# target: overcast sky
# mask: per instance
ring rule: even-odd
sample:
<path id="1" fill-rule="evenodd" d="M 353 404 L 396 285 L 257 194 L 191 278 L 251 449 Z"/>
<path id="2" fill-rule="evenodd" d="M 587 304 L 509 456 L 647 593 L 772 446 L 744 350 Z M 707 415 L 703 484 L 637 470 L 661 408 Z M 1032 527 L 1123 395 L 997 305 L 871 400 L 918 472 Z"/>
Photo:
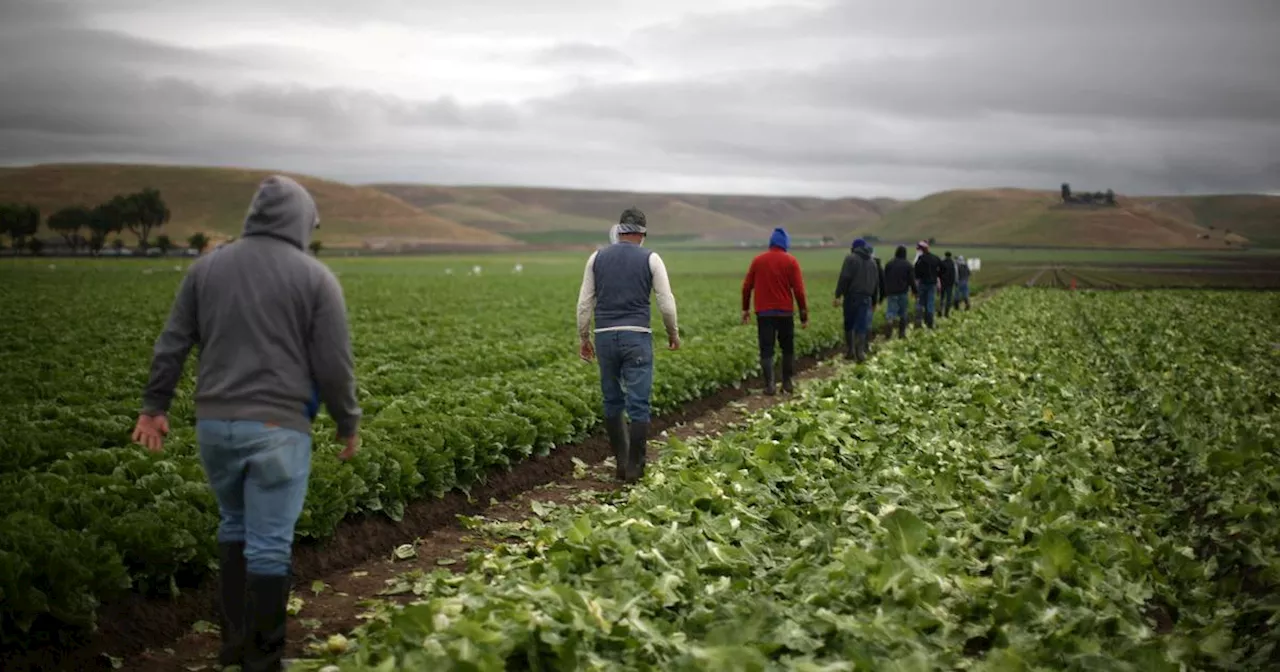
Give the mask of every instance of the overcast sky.
<path id="1" fill-rule="evenodd" d="M 11 165 L 55 161 L 121 161 L 225 165 L 288 170 L 353 182 L 396 181 L 748 193 L 912 197 L 955 187 L 1017 186 L 1054 189 L 1065 179 L 1078 189 L 1114 188 L 1122 193 L 1280 192 L 1280 2 L 1273 0 L 964 1 L 584 0 L 220 0 L 0 0 L 0 162 Z"/>

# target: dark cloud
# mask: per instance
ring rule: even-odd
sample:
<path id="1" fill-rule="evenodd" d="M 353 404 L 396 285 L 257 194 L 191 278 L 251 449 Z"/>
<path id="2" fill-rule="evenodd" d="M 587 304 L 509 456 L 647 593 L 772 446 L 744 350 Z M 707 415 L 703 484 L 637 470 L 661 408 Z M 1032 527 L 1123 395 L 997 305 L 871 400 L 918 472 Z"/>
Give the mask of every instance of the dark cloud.
<path id="1" fill-rule="evenodd" d="M 535 4 L 481 0 L 414 4 L 380 0 L 364 3 L 230 0 L 215 13 L 211 8 L 126 0 L 80 3 L 13 0 L 0 11 L 0 154 L 6 161 L 145 160 L 272 167 L 343 179 L 531 184 L 619 188 L 909 196 L 952 187 L 1023 186 L 1052 188 L 1062 181 L 1112 186 L 1125 193 L 1280 190 L 1280 79 L 1272 73 L 1280 59 L 1280 7 L 1273 2 L 1202 3 L 1183 0 L 1065 3 L 838 2 L 823 6 L 760 7 L 680 17 L 682 3 L 553 1 Z M 421 57 L 422 83 L 386 85 L 373 81 L 395 62 L 369 62 L 370 83 L 325 81 L 324 62 L 365 56 L 324 42 L 337 31 L 377 25 L 421 29 L 424 48 L 474 39 L 479 46 L 443 61 Z M 255 29 L 292 14 L 290 41 L 268 44 L 260 31 L 207 48 L 175 46 L 181 39 L 155 27 L 234 21 Z M 539 96 L 513 95 L 504 81 L 538 81 Z M 129 12 L 146 12 L 147 32 L 122 33 Z M 484 74 L 494 83 L 460 92 L 438 82 L 467 82 Z"/>

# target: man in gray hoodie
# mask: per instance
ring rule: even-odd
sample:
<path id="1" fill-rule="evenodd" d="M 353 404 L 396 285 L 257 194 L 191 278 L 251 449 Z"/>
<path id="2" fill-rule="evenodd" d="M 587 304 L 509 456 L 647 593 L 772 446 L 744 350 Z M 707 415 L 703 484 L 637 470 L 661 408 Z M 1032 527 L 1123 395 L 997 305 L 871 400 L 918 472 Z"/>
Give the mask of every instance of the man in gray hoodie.
<path id="1" fill-rule="evenodd" d="M 155 345 L 149 380 L 133 440 L 158 453 L 169 430 L 167 414 L 190 350 L 199 346 L 195 409 L 200 456 L 219 506 L 221 521 L 218 529 L 222 647 L 218 660 L 223 666 L 240 665 L 248 672 L 282 669 L 294 529 L 305 500 L 312 453 L 310 426 L 322 400 L 335 422 L 344 461 L 356 454 L 361 411 L 357 404 L 353 361 L 343 293 L 334 273 L 305 251 L 319 219 L 313 198 L 301 185 L 285 176 L 272 176 L 263 181 L 254 197 L 240 239 L 210 253 L 193 263 L 180 285 L 167 322 Z"/>

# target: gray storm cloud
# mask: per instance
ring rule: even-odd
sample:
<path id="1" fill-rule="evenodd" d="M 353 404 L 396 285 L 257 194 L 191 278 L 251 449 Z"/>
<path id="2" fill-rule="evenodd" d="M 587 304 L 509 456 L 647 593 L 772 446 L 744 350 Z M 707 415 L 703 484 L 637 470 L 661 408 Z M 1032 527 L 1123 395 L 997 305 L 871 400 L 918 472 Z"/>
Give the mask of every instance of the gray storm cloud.
<path id="1" fill-rule="evenodd" d="M 353 181 L 380 180 L 909 197 L 951 187 L 1014 186 L 1053 188 L 1061 181 L 1106 185 L 1128 193 L 1280 191 L 1280 39 L 1280 6 L 1272 2 L 1209 3 L 1136 1 L 1100 4 L 899 2 L 734 8 L 723 2 L 689 15 L 681 3 L 537 3 L 474 1 L 407 10 L 390 0 L 362 4 L 358 15 L 350 3 L 282 1 L 268 5 L 231 0 L 215 18 L 229 34 L 226 45 L 195 47 L 156 29 L 200 20 L 204 11 L 136 0 L 90 3 L 21 0 L 0 8 L 0 155 L 7 164 L 85 160 L 160 161 L 288 169 Z M 246 35 L 279 13 L 318 30 L 358 30 L 355 25 L 391 25 L 423 31 L 422 44 L 437 45 L 444 37 L 482 40 L 488 66 L 496 43 L 505 76 L 545 82 L 545 92 L 513 97 L 501 86 L 454 92 L 426 66 L 421 84 L 369 87 L 326 78 L 313 59 L 325 42 L 263 44 L 259 38 L 233 41 L 241 9 Z M 146 18 L 147 31 L 126 31 L 131 16 Z"/>

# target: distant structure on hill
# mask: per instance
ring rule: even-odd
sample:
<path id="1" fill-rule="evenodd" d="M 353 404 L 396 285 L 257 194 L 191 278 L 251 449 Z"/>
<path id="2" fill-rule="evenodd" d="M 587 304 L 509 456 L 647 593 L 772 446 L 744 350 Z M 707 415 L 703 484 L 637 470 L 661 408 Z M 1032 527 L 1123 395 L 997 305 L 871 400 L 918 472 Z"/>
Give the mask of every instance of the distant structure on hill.
<path id="1" fill-rule="evenodd" d="M 1063 203 L 1069 205 L 1113 206 L 1117 205 L 1114 191 L 1109 188 L 1104 192 L 1093 192 L 1073 193 L 1068 183 L 1061 184 L 1061 194 Z"/>

